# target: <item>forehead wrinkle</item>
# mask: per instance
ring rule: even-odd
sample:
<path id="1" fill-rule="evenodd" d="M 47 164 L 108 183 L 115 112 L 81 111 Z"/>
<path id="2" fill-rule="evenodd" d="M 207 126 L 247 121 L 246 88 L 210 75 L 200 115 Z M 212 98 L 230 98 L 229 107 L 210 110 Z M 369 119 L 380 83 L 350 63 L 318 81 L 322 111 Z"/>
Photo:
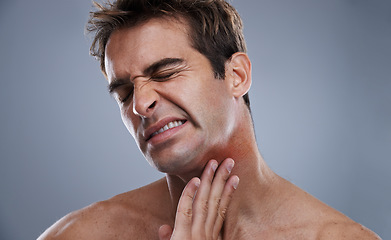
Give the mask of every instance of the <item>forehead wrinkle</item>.
<path id="1" fill-rule="evenodd" d="M 149 76 L 150 74 L 159 70 L 166 66 L 150 66 L 141 67 L 145 64 L 154 56 L 149 56 L 151 51 L 150 46 L 160 47 L 153 42 L 156 41 L 156 33 L 161 31 L 162 28 L 168 30 L 166 37 L 172 38 L 173 35 L 168 33 L 173 30 L 179 30 L 183 35 L 186 38 L 188 46 L 192 48 L 191 40 L 189 42 L 188 25 L 185 19 L 179 18 L 161 18 L 159 19 L 151 19 L 139 25 L 134 26 L 134 27 L 118 29 L 113 32 L 108 41 L 106 47 L 105 63 L 106 67 L 106 75 L 109 82 L 117 78 L 125 78 L 131 80 L 140 76 Z M 180 62 L 176 60 L 169 64 L 161 64 L 164 65 L 178 65 L 178 66 L 184 62 L 183 58 Z M 132 36 L 132 43 L 130 46 L 127 40 L 129 38 L 129 34 L 135 34 L 139 35 L 134 38 Z M 174 59 L 177 58 L 179 59 L 183 56 L 174 56 L 177 54 L 169 54 L 168 58 Z M 128 53 L 129 51 L 136 52 L 131 60 Z M 161 20 L 170 23 L 165 25 L 161 25 Z M 139 66 L 130 67 L 129 65 L 133 65 L 132 62 Z M 149 46 L 148 48 L 142 47 L 146 45 Z M 143 52 L 148 49 L 147 53 Z M 137 59 L 133 57 L 138 56 Z M 154 51 L 158 53 L 160 51 Z M 157 54 L 155 57 L 159 57 Z"/>

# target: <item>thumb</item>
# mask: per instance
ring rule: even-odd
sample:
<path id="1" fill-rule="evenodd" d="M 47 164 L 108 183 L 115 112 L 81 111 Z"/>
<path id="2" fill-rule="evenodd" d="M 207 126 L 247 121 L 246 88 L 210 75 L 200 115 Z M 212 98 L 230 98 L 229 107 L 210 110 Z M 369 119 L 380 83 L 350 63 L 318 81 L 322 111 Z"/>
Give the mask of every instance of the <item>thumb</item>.
<path id="1" fill-rule="evenodd" d="M 162 225 L 159 229 L 158 234 L 159 232 L 159 240 L 170 240 L 173 230 L 170 225 L 164 224 L 166 225 Z"/>

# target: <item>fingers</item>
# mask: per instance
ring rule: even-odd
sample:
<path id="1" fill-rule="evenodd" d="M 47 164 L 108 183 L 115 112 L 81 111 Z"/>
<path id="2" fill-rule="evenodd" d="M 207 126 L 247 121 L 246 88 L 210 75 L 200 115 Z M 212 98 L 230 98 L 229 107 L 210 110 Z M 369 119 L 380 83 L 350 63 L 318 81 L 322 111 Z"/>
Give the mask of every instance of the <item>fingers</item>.
<path id="1" fill-rule="evenodd" d="M 230 176 L 232 170 L 235 162 L 231 159 L 226 159 L 218 167 L 218 162 L 214 160 L 209 161 L 202 174 L 201 179 L 197 178 L 190 180 L 183 191 L 178 204 L 174 230 L 170 226 L 166 225 L 161 226 L 159 230 L 159 240 L 176 239 L 218 239 L 226 214 L 230 202 L 239 182 L 238 176 Z"/>
<path id="2" fill-rule="evenodd" d="M 201 237 L 204 237 L 205 232 L 206 233 L 210 231 L 206 231 L 205 226 L 206 220 L 209 213 L 209 207 L 208 203 L 209 201 L 210 191 L 215 173 L 218 166 L 217 160 L 211 160 L 205 168 L 203 173 L 201 177 L 201 184 L 194 201 L 194 216 L 193 220 L 194 224 L 193 231 L 199 234 L 201 231 Z"/>
<path id="3" fill-rule="evenodd" d="M 209 196 L 208 206 L 209 212 L 206 221 L 206 225 L 213 227 L 207 229 L 209 236 L 213 235 L 216 239 L 221 230 L 228 206 L 234 192 L 239 182 L 239 178 L 236 176 L 230 176 L 232 170 L 234 166 L 234 161 L 231 159 L 226 159 L 220 166 L 214 178 Z"/>
<path id="4" fill-rule="evenodd" d="M 200 185 L 200 179 L 198 178 L 193 178 L 193 179 L 189 181 L 182 193 L 180 200 L 178 204 L 174 230 L 173 235 L 175 234 L 175 230 L 179 230 L 177 234 L 178 239 L 181 239 L 181 235 L 188 233 L 191 233 L 192 229 L 193 207 L 193 200 Z"/>
<path id="5" fill-rule="evenodd" d="M 217 239 L 217 237 L 218 237 L 224 222 L 229 204 L 236 189 L 239 183 L 239 177 L 237 176 L 231 176 L 228 180 L 224 188 L 221 198 L 220 205 L 216 204 L 216 207 L 212 207 L 212 209 L 216 209 L 218 211 L 217 215 L 214 213 L 209 216 L 216 216 L 214 228 L 213 229 L 213 239 Z"/>
<path id="6" fill-rule="evenodd" d="M 162 225 L 159 229 L 159 233 L 158 231 L 159 236 L 159 240 L 170 240 L 172 233 L 173 230 L 172 229 L 169 225 Z"/>
<path id="7" fill-rule="evenodd" d="M 222 227 L 228 205 L 238 184 L 239 178 L 236 176 L 229 177 L 234 166 L 234 161 L 231 159 L 225 159 L 218 168 L 218 162 L 212 159 L 206 167 L 201 177 L 201 184 L 194 201 L 193 208 L 193 233 L 201 234 L 201 237 L 207 236 L 210 237 L 218 235 Z M 218 169 L 216 173 L 217 166 Z"/>

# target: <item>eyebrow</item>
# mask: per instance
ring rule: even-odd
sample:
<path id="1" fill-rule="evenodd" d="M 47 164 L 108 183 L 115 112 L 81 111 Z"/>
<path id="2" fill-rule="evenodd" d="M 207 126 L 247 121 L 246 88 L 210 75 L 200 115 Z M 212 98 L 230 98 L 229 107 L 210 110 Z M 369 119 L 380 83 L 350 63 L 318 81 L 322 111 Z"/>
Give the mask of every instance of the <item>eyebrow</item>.
<path id="1" fill-rule="evenodd" d="M 114 79 L 108 86 L 108 90 L 111 95 L 115 90 L 121 86 L 125 85 L 125 84 L 129 83 L 129 80 L 123 79 Z"/>
<path id="2" fill-rule="evenodd" d="M 181 58 L 164 58 L 153 63 L 144 70 L 143 73 L 145 76 L 149 76 L 163 68 L 174 65 L 178 65 L 182 64 L 186 61 L 185 60 Z M 130 80 L 124 79 L 114 79 L 108 86 L 108 90 L 111 95 L 115 90 L 123 85 L 128 84 Z"/>
<path id="3" fill-rule="evenodd" d="M 152 64 L 143 71 L 144 75 L 148 76 L 153 75 L 151 74 L 160 70 L 160 69 L 168 67 L 168 66 L 177 65 L 183 64 L 185 62 L 184 59 L 178 58 L 164 58 Z"/>

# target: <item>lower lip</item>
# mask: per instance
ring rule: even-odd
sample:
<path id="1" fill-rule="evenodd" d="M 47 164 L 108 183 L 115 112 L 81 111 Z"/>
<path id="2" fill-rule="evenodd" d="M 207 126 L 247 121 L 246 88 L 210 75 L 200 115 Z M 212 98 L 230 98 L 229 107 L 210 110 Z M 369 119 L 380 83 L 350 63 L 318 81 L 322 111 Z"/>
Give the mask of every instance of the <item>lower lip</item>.
<path id="1" fill-rule="evenodd" d="M 169 139 L 170 138 L 184 127 L 187 123 L 187 120 L 186 122 L 179 126 L 172 128 L 169 129 L 163 132 L 156 135 L 155 135 L 148 140 L 147 141 L 149 144 L 156 145 L 165 141 Z"/>

